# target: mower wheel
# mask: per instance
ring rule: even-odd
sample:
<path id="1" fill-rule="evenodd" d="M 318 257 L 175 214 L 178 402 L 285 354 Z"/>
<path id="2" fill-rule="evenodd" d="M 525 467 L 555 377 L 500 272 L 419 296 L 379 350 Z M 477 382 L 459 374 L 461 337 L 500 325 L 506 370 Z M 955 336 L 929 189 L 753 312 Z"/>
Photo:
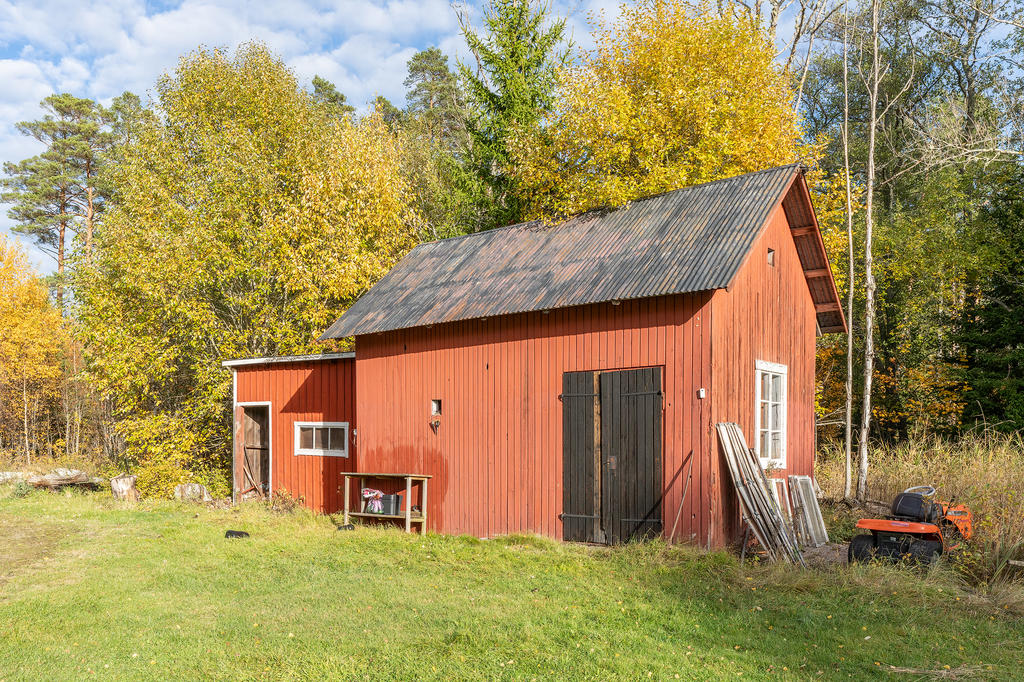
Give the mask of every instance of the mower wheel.
<path id="1" fill-rule="evenodd" d="M 937 562 L 941 554 L 942 545 L 938 542 L 925 540 L 916 540 L 910 544 L 908 551 L 908 559 L 923 566 L 931 566 Z"/>
<path id="2" fill-rule="evenodd" d="M 869 561 L 875 556 L 876 544 L 874 536 L 865 534 L 854 537 L 849 544 L 848 553 L 848 563 L 853 563 L 865 561 Z"/>

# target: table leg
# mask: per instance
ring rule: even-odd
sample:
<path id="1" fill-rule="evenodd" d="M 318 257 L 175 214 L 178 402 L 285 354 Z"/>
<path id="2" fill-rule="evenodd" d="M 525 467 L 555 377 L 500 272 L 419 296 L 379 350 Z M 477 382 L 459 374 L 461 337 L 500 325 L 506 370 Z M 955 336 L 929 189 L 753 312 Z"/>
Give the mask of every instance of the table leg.
<path id="1" fill-rule="evenodd" d="M 343 525 L 347 526 L 349 523 L 350 495 L 350 477 L 346 474 L 344 477 L 344 506 Z"/>
<path id="2" fill-rule="evenodd" d="M 406 485 L 405 503 L 406 507 L 405 514 L 405 529 L 406 533 L 411 533 L 411 478 L 406 477 L 405 481 Z"/>
<path id="3" fill-rule="evenodd" d="M 428 479 L 421 480 L 421 513 L 422 518 L 420 523 L 421 529 L 421 535 L 425 535 L 427 522 L 427 493 Z"/>

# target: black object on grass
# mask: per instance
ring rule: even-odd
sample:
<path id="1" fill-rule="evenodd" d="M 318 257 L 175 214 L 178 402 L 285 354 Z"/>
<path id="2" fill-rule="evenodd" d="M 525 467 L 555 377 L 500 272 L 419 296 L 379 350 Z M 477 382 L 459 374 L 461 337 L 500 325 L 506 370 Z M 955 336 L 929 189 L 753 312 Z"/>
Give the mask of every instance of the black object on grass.
<path id="1" fill-rule="evenodd" d="M 337 527 L 337 530 L 342 531 L 351 531 L 355 530 L 355 526 L 352 524 L 344 524 L 346 525 L 341 525 Z"/>
<path id="2" fill-rule="evenodd" d="M 250 537 L 249 533 L 244 531 L 227 530 L 225 534 L 225 538 L 246 538 Z"/>

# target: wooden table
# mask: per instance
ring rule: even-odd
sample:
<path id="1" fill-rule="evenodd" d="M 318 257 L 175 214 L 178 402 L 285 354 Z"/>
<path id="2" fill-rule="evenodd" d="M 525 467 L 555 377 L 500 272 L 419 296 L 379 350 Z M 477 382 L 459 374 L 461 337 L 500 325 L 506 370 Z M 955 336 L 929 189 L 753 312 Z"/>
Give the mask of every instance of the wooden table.
<path id="1" fill-rule="evenodd" d="M 379 518 L 386 519 L 404 519 L 406 533 L 411 532 L 412 524 L 416 523 L 420 524 L 420 534 L 425 536 L 427 516 L 427 498 L 429 475 L 405 473 L 370 473 L 350 472 L 344 474 L 344 525 L 349 525 L 349 517 Z M 382 514 L 360 511 L 350 511 L 350 479 L 358 479 L 359 483 L 360 495 L 367 479 L 405 480 L 405 512 L 400 514 Z M 415 482 L 420 485 L 419 504 L 420 512 L 412 513 L 412 487 Z"/>

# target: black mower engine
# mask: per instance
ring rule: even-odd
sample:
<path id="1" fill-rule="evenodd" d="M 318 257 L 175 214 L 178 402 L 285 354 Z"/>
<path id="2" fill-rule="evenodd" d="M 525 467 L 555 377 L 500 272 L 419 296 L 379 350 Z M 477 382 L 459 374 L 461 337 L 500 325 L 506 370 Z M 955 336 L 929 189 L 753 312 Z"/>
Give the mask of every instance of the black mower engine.
<path id="1" fill-rule="evenodd" d="M 903 492 L 896 496 L 891 507 L 891 515 L 893 519 L 923 523 L 937 523 L 941 515 L 941 508 L 921 493 L 913 492 Z"/>

